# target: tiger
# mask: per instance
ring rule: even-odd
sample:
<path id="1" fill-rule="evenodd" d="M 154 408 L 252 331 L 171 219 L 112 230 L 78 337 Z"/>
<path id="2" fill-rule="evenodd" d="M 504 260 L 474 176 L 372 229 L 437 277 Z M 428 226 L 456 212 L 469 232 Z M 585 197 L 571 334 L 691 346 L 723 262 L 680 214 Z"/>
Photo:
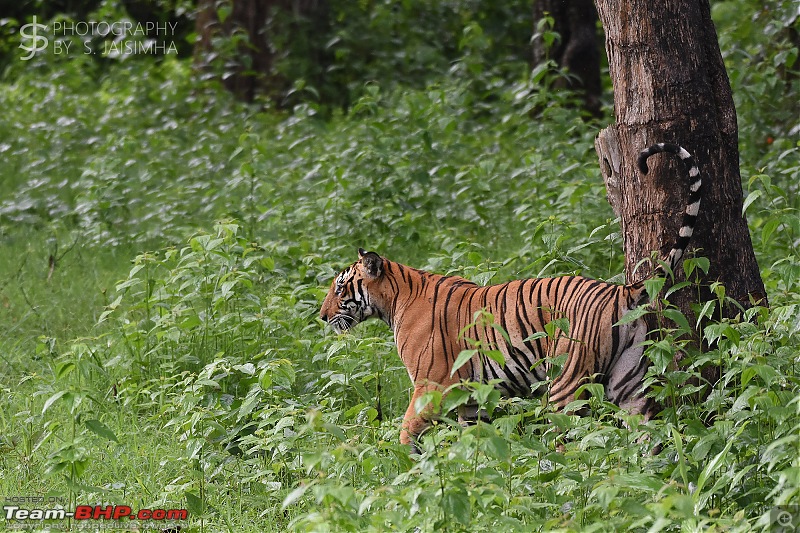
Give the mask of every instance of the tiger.
<path id="1" fill-rule="evenodd" d="M 621 321 L 626 314 L 650 302 L 643 281 L 621 285 L 578 276 L 522 279 L 483 287 L 459 276 L 430 273 L 395 262 L 359 247 L 359 259 L 335 277 L 320 309 L 320 319 L 340 335 L 367 319 L 382 319 L 393 332 L 397 351 L 414 386 L 411 398 L 400 427 L 400 441 L 416 452 L 419 437 L 432 421 L 430 409 L 416 410 L 416 400 L 432 390 L 444 391 L 466 381 L 487 383 L 493 381 L 505 397 L 535 397 L 547 392 L 549 402 L 560 411 L 576 399 L 576 391 L 590 380 L 603 384 L 606 398 L 623 409 L 649 420 L 658 412 L 654 402 L 649 398 L 643 382 L 650 363 L 643 346 L 648 330 L 644 317 Z M 676 242 L 665 259 L 654 268 L 651 276 L 664 276 L 678 265 L 690 242 L 700 207 L 702 178 L 692 155 L 678 144 L 658 143 L 640 152 L 636 165 L 643 174 L 648 174 L 647 158 L 662 152 L 678 156 L 687 168 L 690 183 L 686 208 Z M 454 370 L 454 364 L 460 353 L 473 347 L 475 340 L 502 353 L 503 363 L 477 349 L 468 361 Z M 569 334 L 544 336 L 545 325 L 557 318 L 567 318 Z M 560 372 L 547 386 L 552 355 L 567 355 Z M 489 313 L 495 324 L 475 320 L 476 313 Z M 507 335 L 502 335 L 494 325 L 499 325 Z"/>

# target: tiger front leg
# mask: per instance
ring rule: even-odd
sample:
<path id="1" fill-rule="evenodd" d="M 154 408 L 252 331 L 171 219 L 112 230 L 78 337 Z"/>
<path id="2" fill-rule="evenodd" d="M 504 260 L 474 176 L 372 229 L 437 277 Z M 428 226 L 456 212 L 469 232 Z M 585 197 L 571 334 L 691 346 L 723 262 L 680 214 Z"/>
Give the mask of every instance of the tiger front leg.
<path id="1" fill-rule="evenodd" d="M 579 388 L 590 381 L 590 377 L 593 371 L 595 356 L 588 351 L 586 344 L 559 333 L 554 341 L 551 352 L 554 360 L 566 355 L 563 365 L 559 373 L 550 384 L 548 392 L 549 402 L 559 411 L 565 412 L 568 405 L 576 400 L 585 400 L 588 396 L 585 390 L 581 395 L 576 395 Z M 583 416 L 588 413 L 588 409 L 584 407 L 577 410 L 571 409 L 569 413 Z M 570 329 L 582 330 L 582 323 L 574 319 L 570 324 Z M 549 375 L 553 371 L 552 362 L 548 362 L 546 368 Z"/>
<path id="2" fill-rule="evenodd" d="M 418 446 L 418 439 L 424 431 L 430 424 L 433 414 L 433 406 L 429 403 L 424 406 L 420 412 L 417 412 L 417 403 L 419 399 L 429 392 L 440 389 L 438 385 L 429 382 L 421 385 L 415 385 L 414 391 L 402 422 L 400 434 L 400 440 L 401 444 L 411 446 L 411 454 L 422 454 Z"/>
<path id="3" fill-rule="evenodd" d="M 567 411 L 567 406 L 571 403 L 577 400 L 587 400 L 588 394 L 585 390 L 580 394 L 576 394 L 579 388 L 590 381 L 590 377 L 589 372 L 582 370 L 571 372 L 563 372 L 552 381 L 549 391 L 549 400 L 556 410 L 570 414 L 576 414 L 580 416 L 586 416 L 589 412 L 587 407 L 583 406 L 577 409 L 572 408 Z"/>

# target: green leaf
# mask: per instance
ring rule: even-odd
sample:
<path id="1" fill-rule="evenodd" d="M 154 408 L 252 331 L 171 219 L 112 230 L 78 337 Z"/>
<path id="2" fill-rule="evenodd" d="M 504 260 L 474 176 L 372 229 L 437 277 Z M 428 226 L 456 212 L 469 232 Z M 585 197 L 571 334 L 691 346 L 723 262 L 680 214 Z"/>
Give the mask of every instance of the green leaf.
<path id="1" fill-rule="evenodd" d="M 683 265 L 684 273 L 688 279 L 694 271 L 699 268 L 704 274 L 707 274 L 710 267 L 710 262 L 708 258 L 704 257 L 692 257 L 684 260 Z"/>
<path id="2" fill-rule="evenodd" d="M 184 495 L 187 505 L 187 509 L 191 515 L 196 516 L 201 516 L 204 512 L 204 507 L 202 499 L 198 496 L 192 492 L 186 491 Z"/>
<path id="3" fill-rule="evenodd" d="M 340 441 L 345 442 L 347 439 L 345 432 L 338 426 L 334 424 L 326 422 L 322 424 L 322 428 L 326 430 L 325 431 L 334 436 Z"/>
<path id="4" fill-rule="evenodd" d="M 502 353 L 498 350 L 486 350 L 483 352 L 485 356 L 499 364 L 501 367 L 505 367 L 505 359 Z"/>
<path id="5" fill-rule="evenodd" d="M 547 332 L 536 332 L 523 339 L 523 342 L 526 342 L 536 340 L 542 338 L 548 337 L 548 336 Z"/>
<path id="6" fill-rule="evenodd" d="M 651 312 L 647 307 L 641 306 L 629 311 L 624 314 L 618 322 L 613 325 L 618 326 L 628 324 L 637 320 L 643 316 Z"/>
<path id="7" fill-rule="evenodd" d="M 254 390 L 251 391 L 242 403 L 238 410 L 237 417 L 237 422 L 248 416 L 252 412 L 253 408 L 257 405 L 260 395 L 261 390 L 260 387 L 254 387 Z"/>
<path id="8" fill-rule="evenodd" d="M 179 323 L 179 327 L 184 330 L 190 330 L 201 325 L 202 325 L 202 321 L 197 314 L 192 314 L 184 319 Z"/>
<path id="9" fill-rule="evenodd" d="M 743 204 L 742 215 L 744 215 L 751 204 L 757 199 L 762 196 L 762 190 L 757 189 L 749 193 Z"/>
<path id="10" fill-rule="evenodd" d="M 433 412 L 438 412 L 442 399 L 442 391 L 434 390 L 432 391 L 428 391 L 417 398 L 414 403 L 414 408 L 416 413 L 421 413 L 427 409 L 429 405 Z"/>
<path id="11" fill-rule="evenodd" d="M 270 388 L 273 383 L 280 387 L 289 388 L 295 382 L 296 376 L 296 371 L 292 362 L 287 359 L 278 359 L 269 362 L 267 366 L 263 369 L 259 375 L 259 383 L 262 389 L 266 391 Z"/>
<path id="12" fill-rule="evenodd" d="M 95 419 L 94 419 L 84 421 L 85 426 L 93 433 L 110 441 L 119 442 L 116 436 L 113 431 L 100 421 Z"/>
<path id="13" fill-rule="evenodd" d="M 490 435 L 489 437 L 483 440 L 486 454 L 490 457 L 502 461 L 508 461 L 510 457 L 510 449 L 507 441 L 499 435 Z"/>
<path id="14" fill-rule="evenodd" d="M 185 456 L 190 459 L 194 459 L 200 456 L 204 446 L 204 441 L 199 438 L 192 438 L 187 441 L 186 445 Z"/>
<path id="15" fill-rule="evenodd" d="M 666 279 L 662 277 L 657 277 L 648 279 L 643 282 L 647 294 L 650 300 L 652 301 L 656 300 L 663 287 L 666 282 Z"/>
<path id="16" fill-rule="evenodd" d="M 498 332 L 508 344 L 511 344 L 510 338 L 508 334 L 503 327 L 499 324 L 495 322 L 493 322 L 489 325 Z"/>
<path id="17" fill-rule="evenodd" d="M 701 510 L 709 498 L 714 494 L 710 493 L 702 493 L 710 476 L 723 465 L 724 461 L 732 446 L 737 439 L 750 422 L 746 420 L 733 437 L 728 439 L 727 443 L 721 452 L 718 453 L 703 469 L 698 477 L 697 485 L 693 493 L 696 511 Z"/>
<path id="18" fill-rule="evenodd" d="M 712 344 L 723 338 L 730 340 L 734 345 L 738 345 L 740 340 L 740 333 L 729 324 L 727 323 L 712 323 L 704 328 L 704 339 L 710 344 Z"/>
<path id="19" fill-rule="evenodd" d="M 530 77 L 533 84 L 538 84 L 541 80 L 549 71 L 552 66 L 549 62 L 538 63 L 531 72 Z"/>
<path id="20" fill-rule="evenodd" d="M 59 365 L 56 370 L 56 377 L 59 381 L 69 374 L 76 368 L 76 364 L 72 361 L 68 361 Z"/>
<path id="21" fill-rule="evenodd" d="M 462 350 L 457 357 L 453 364 L 450 375 L 451 377 L 474 356 L 479 352 L 475 349 L 469 349 L 467 350 Z"/>
<path id="22" fill-rule="evenodd" d="M 570 324 L 568 319 L 564 317 L 560 317 L 552 320 L 548 325 L 552 324 L 552 328 L 553 327 L 557 329 L 552 332 L 551 338 L 555 338 L 556 330 L 559 330 L 568 337 L 570 329 Z"/>
<path id="23" fill-rule="evenodd" d="M 449 412 L 457 407 L 468 403 L 471 395 L 469 391 L 459 386 L 457 386 L 449 390 L 443 399 L 443 411 Z"/>
<path id="24" fill-rule="evenodd" d="M 473 276 L 473 281 L 479 285 L 483 286 L 487 286 L 492 279 L 497 273 L 497 271 L 485 271 Z"/>
<path id="25" fill-rule="evenodd" d="M 663 298 L 667 299 L 673 294 L 678 291 L 688 286 L 692 286 L 692 283 L 688 281 L 682 281 L 684 282 L 679 282 L 672 285 L 666 292 Z"/>
<path id="26" fill-rule="evenodd" d="M 298 487 L 291 491 L 284 499 L 282 503 L 281 508 L 283 510 L 294 504 L 302 498 L 303 496 L 315 483 L 313 480 L 311 483 L 306 484 L 302 484 Z"/>
<path id="27" fill-rule="evenodd" d="M 659 477 L 642 472 L 635 473 L 620 473 L 613 476 L 613 482 L 617 485 L 635 490 L 641 490 L 652 493 L 656 493 L 664 488 L 664 483 Z"/>
<path id="28" fill-rule="evenodd" d="M 675 444 L 678 462 L 678 469 L 684 486 L 688 489 L 689 485 L 688 473 L 686 464 L 686 460 L 683 448 L 683 441 L 680 433 L 677 427 L 671 426 L 670 428 Z"/>
<path id="29" fill-rule="evenodd" d="M 451 487 L 445 491 L 442 497 L 442 509 L 450 519 L 454 519 L 464 526 L 468 526 L 471 519 L 471 510 L 470 499 L 466 492 Z"/>
<path id="30" fill-rule="evenodd" d="M 704 318 L 710 318 L 713 314 L 716 307 L 716 300 L 711 300 L 706 302 L 705 302 L 700 311 L 697 315 L 697 322 L 695 327 L 699 328 L 701 323 Z"/>
<path id="31" fill-rule="evenodd" d="M 558 429 L 562 430 L 566 430 L 571 428 L 573 424 L 571 416 L 563 413 L 547 413 L 547 417 Z"/>
<path id="32" fill-rule="evenodd" d="M 762 236 L 761 234 L 762 245 L 767 245 L 771 239 L 772 235 L 781 223 L 781 219 L 775 217 L 767 220 L 767 221 L 762 228 Z"/>
<path id="33" fill-rule="evenodd" d="M 767 387 L 771 387 L 775 382 L 781 378 L 781 374 L 771 366 L 762 364 L 758 364 L 747 367 L 743 370 L 741 376 L 742 387 L 745 387 L 756 375 L 759 376 Z"/>
<path id="34" fill-rule="evenodd" d="M 241 365 L 233 365 L 233 369 L 250 376 L 254 375 L 256 370 L 255 365 L 249 362 Z"/>
<path id="35" fill-rule="evenodd" d="M 680 310 L 672 308 L 668 308 L 663 311 L 664 316 L 668 319 L 675 323 L 682 332 L 687 333 L 691 333 L 691 328 L 689 324 L 688 320 Z"/>
<path id="36" fill-rule="evenodd" d="M 45 402 L 42 409 L 42 415 L 58 400 L 70 391 L 63 390 L 55 393 L 48 398 Z"/>
<path id="37" fill-rule="evenodd" d="M 653 343 L 645 350 L 647 355 L 653 363 L 655 371 L 661 374 L 665 372 L 674 359 L 675 355 L 675 346 L 668 339 L 664 339 Z"/>
<path id="38" fill-rule="evenodd" d="M 274 362 L 274 367 L 273 381 L 281 386 L 289 387 L 296 381 L 296 371 L 292 362 L 287 359 L 281 359 Z"/>
<path id="39" fill-rule="evenodd" d="M 349 382 L 350 384 L 355 390 L 361 398 L 367 402 L 373 401 L 374 397 L 366 388 L 360 381 L 351 379 Z"/>
<path id="40" fill-rule="evenodd" d="M 244 149 L 244 147 L 240 146 L 238 146 L 232 153 L 228 158 L 228 162 L 232 161 L 235 157 L 239 155 Z"/>
<path id="41" fill-rule="evenodd" d="M 272 384 L 272 373 L 269 368 L 265 368 L 259 375 L 259 385 L 263 391 L 268 391 Z"/>
<path id="42" fill-rule="evenodd" d="M 223 282 L 220 288 L 221 297 L 226 300 L 231 294 L 234 288 L 238 282 L 237 280 L 230 280 Z"/>

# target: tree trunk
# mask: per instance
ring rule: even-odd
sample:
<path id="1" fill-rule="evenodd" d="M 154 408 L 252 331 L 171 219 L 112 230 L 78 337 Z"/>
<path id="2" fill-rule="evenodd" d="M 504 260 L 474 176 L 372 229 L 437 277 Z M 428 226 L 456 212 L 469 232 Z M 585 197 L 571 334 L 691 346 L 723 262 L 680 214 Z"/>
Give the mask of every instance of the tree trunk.
<path id="1" fill-rule="evenodd" d="M 616 123 L 599 133 L 596 145 L 611 205 L 621 220 L 626 260 L 627 282 L 642 280 L 651 270 L 645 264 L 634 272 L 637 263 L 657 249 L 663 257 L 676 241 L 688 192 L 686 172 L 678 161 L 664 157 L 651 159 L 651 172 L 644 177 L 635 169 L 638 152 L 656 142 L 672 142 L 682 145 L 694 155 L 703 179 L 702 203 L 690 247 L 710 261 L 710 270 L 703 280 L 705 300 L 713 299 L 707 286 L 714 281 L 723 282 L 727 295 L 748 308 L 752 299 L 766 306 L 765 291 L 753 250 L 746 220 L 742 215 L 743 195 L 739 171 L 738 132 L 732 93 L 719 48 L 708 0 L 595 0 L 606 35 L 606 49 L 614 90 Z M 687 288 L 670 298 L 688 318 L 693 316 L 689 304 L 697 299 L 697 293 Z M 722 317 L 736 314 L 734 306 L 721 309 Z M 713 380 L 719 369 L 713 369 L 705 378 Z M 678 266 L 675 281 L 683 279 L 682 269 Z"/>
<path id="2" fill-rule="evenodd" d="M 265 2 L 258 0 L 235 0 L 226 5 L 231 10 L 221 22 L 218 9 L 222 4 L 214 0 L 199 0 L 196 22 L 196 32 L 198 36 L 195 47 L 195 62 L 203 69 L 214 70 L 210 63 L 215 60 L 223 61 L 221 76 L 224 86 L 241 100 L 252 102 L 256 95 L 266 89 L 268 78 L 272 71 L 272 55 L 265 31 L 269 13 L 276 3 L 274 0 Z M 231 49 L 220 48 L 219 43 L 223 41 L 232 45 Z M 242 36 L 238 38 L 234 37 L 237 33 Z"/>
<path id="3" fill-rule="evenodd" d="M 595 116 L 600 115 L 602 89 L 600 71 L 600 55 L 596 24 L 598 19 L 592 0 L 533 0 L 534 37 L 532 41 L 533 61 L 534 66 L 542 63 L 548 59 L 552 59 L 562 68 L 574 77 L 569 80 L 559 80 L 560 86 L 576 90 L 582 94 L 584 101 L 584 108 Z M 554 24 L 552 30 L 559 34 L 560 38 L 550 46 L 543 37 L 541 31 L 537 31 L 540 21 L 547 15 L 553 18 Z"/>
<path id="4" fill-rule="evenodd" d="M 328 22 L 328 6 L 326 0 L 231 0 L 224 2 L 213 0 L 199 0 L 196 21 L 195 63 L 202 69 L 213 70 L 212 61 L 222 59 L 223 65 L 221 76 L 223 84 L 241 100 L 252 102 L 259 93 L 271 99 L 281 108 L 284 103 L 284 97 L 291 87 L 292 81 L 276 68 L 277 58 L 297 63 L 308 62 L 324 62 L 309 43 L 317 34 L 327 32 Z M 229 11 L 224 19 L 220 21 L 220 7 L 227 7 Z M 282 39 L 286 50 L 279 50 L 275 42 Z M 305 80 L 314 83 L 320 80 Z M 297 56 L 291 58 L 293 51 Z"/>

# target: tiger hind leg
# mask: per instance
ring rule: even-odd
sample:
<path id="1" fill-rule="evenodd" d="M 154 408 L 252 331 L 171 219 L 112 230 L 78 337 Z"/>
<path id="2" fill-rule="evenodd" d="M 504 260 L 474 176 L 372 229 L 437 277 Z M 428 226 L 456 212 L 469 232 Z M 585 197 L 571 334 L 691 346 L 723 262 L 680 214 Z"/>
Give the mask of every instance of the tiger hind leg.
<path id="1" fill-rule="evenodd" d="M 655 401 L 649 397 L 644 386 L 644 379 L 651 362 L 644 353 L 642 342 L 634 342 L 621 354 L 611 369 L 606 388 L 606 394 L 609 400 L 623 409 L 633 414 L 641 414 L 644 420 L 651 420 L 658 410 Z M 636 440 L 636 444 L 648 444 L 651 440 L 650 434 L 646 433 Z M 661 444 L 656 444 L 650 451 L 650 455 L 657 455 L 662 449 Z M 627 423 L 623 423 L 626 428 L 630 429 Z"/>
<path id="2" fill-rule="evenodd" d="M 478 420 L 487 423 L 491 423 L 491 418 L 486 410 L 478 408 L 478 405 L 473 403 L 467 403 L 458 407 L 458 422 L 464 427 L 477 424 Z"/>
<path id="3" fill-rule="evenodd" d="M 644 355 L 642 346 L 632 346 L 623 352 L 610 370 L 606 386 L 606 395 L 609 401 L 632 414 L 641 414 L 647 420 L 653 417 L 653 402 L 647 396 L 647 392 L 644 388 L 644 378 L 650 365 L 649 359 Z"/>

